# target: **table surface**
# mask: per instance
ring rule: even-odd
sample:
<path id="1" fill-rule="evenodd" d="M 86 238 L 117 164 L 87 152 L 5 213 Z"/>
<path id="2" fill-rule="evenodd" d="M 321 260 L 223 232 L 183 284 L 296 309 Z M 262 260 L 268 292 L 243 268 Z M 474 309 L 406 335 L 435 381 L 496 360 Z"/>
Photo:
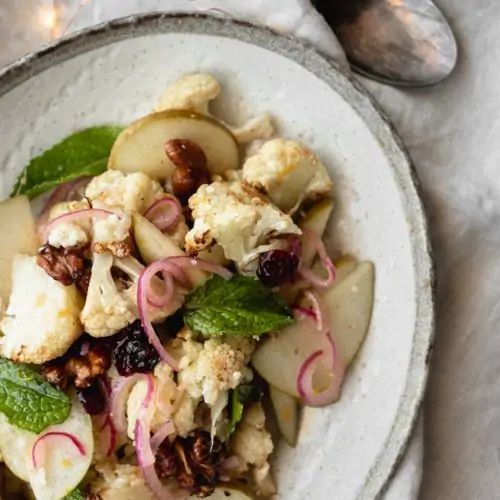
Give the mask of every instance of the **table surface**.
<path id="1" fill-rule="evenodd" d="M 438 311 L 437 332 L 428 391 L 425 403 L 425 446 L 424 477 L 421 500 L 487 500 L 500 498 L 500 458 L 497 432 L 500 422 L 500 386 L 497 382 L 500 366 L 500 335 L 497 331 L 500 321 L 500 273 L 500 149 L 497 145 L 500 134 L 500 119 L 495 119 L 500 107 L 500 3 L 487 0 L 435 0 L 449 18 L 458 38 L 460 57 L 456 70 L 446 82 L 428 89 L 402 90 L 363 80 L 391 117 L 403 138 L 417 167 L 430 217 L 438 268 Z M 89 0 L 4 0 L 0 6 L 0 32 L 4 36 L 0 45 L 0 66 L 62 34 L 54 28 L 50 9 L 43 10 L 55 3 L 70 15 L 74 9 Z"/>

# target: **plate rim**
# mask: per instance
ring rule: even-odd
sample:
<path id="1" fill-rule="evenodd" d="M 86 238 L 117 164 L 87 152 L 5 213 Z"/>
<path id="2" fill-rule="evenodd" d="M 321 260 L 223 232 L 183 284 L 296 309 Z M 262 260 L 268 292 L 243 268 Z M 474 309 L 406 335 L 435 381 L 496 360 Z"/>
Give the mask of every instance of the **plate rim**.
<path id="1" fill-rule="evenodd" d="M 246 21 L 206 13 L 176 12 L 169 11 L 138 14 L 111 20 L 77 31 L 24 56 L 0 70 L 0 98 L 14 88 L 49 68 L 92 50 L 126 39 L 149 35 L 174 32 L 218 36 L 235 39 L 270 50 L 297 63 L 320 79 L 341 96 L 363 121 L 380 144 L 388 160 L 404 205 L 407 221 L 412 230 L 410 234 L 416 286 L 416 313 L 409 367 L 404 389 L 387 439 L 370 469 L 366 480 L 357 496 L 357 500 L 379 500 L 387 489 L 403 457 L 419 417 L 425 392 L 435 333 L 436 277 L 434 252 L 425 203 L 416 169 L 402 140 L 389 118 L 364 86 L 334 60 L 306 42 L 290 35 L 281 33 L 265 26 L 259 26 Z"/>

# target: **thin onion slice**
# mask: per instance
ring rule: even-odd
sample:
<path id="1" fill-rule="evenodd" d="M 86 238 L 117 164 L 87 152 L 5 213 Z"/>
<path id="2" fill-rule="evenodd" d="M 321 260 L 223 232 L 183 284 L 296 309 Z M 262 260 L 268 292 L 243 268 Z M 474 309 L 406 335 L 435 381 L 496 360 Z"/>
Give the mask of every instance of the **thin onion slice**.
<path id="1" fill-rule="evenodd" d="M 144 213 L 144 217 L 154 224 L 160 231 L 167 231 L 176 227 L 178 224 L 182 214 L 182 207 L 177 199 L 170 197 L 165 197 L 155 201 Z"/>
<path id="2" fill-rule="evenodd" d="M 342 377 L 339 373 L 337 377 L 332 376 L 331 382 L 324 390 L 320 391 L 315 388 L 313 382 L 313 378 L 317 367 L 317 363 L 321 362 L 325 352 L 321 350 L 315 352 L 308 357 L 301 367 L 297 379 L 297 390 L 303 403 L 308 406 L 317 407 L 324 406 L 332 403 L 337 397 Z"/>
<path id="3" fill-rule="evenodd" d="M 322 299 L 316 294 L 312 291 L 306 291 L 305 296 L 311 303 L 313 307 L 313 311 L 306 308 L 312 315 L 316 321 L 318 331 L 322 332 L 330 338 L 328 327 L 328 314 L 326 308 L 323 303 Z"/>
<path id="4" fill-rule="evenodd" d="M 64 438 L 70 440 L 78 452 L 82 456 L 86 456 L 86 451 L 84 446 L 78 438 L 71 434 L 66 432 L 56 431 L 50 431 L 38 437 L 33 446 L 31 455 L 33 467 L 36 469 L 41 465 L 38 455 L 39 455 L 39 451 L 40 445 L 50 438 Z"/>
<path id="5" fill-rule="evenodd" d="M 46 224 L 43 230 L 41 237 L 43 242 L 47 242 L 49 239 L 50 232 L 58 225 L 62 223 L 74 222 L 83 218 L 87 218 L 102 219 L 116 214 L 110 211 L 102 209 L 97 209 L 89 208 L 87 209 L 82 209 L 67 213 L 53 219 Z"/>
<path id="6" fill-rule="evenodd" d="M 153 456 L 155 456 L 160 446 L 166 438 L 175 432 L 175 428 L 173 423 L 170 421 L 168 421 L 163 424 L 151 438 L 150 440 L 150 444 Z"/>
<path id="7" fill-rule="evenodd" d="M 127 399 L 136 383 L 144 379 L 145 375 L 141 374 L 134 374 L 127 377 L 121 377 L 112 388 L 110 410 L 110 417 L 117 433 L 121 433 L 125 432 L 127 428 L 126 409 Z"/>
<path id="8" fill-rule="evenodd" d="M 299 306 L 294 306 L 293 311 L 294 315 L 299 317 L 302 316 L 306 316 L 316 321 L 316 314 L 312 310 L 305 307 Z"/>
<path id="9" fill-rule="evenodd" d="M 51 210 L 56 204 L 66 201 L 72 201 L 81 199 L 83 195 L 82 191 L 88 184 L 93 177 L 88 176 L 77 178 L 71 181 L 66 182 L 56 187 L 43 207 L 43 210 L 37 218 L 38 224 L 45 224 L 46 220 L 47 220 Z"/>
<path id="10" fill-rule="evenodd" d="M 322 264 L 327 273 L 327 278 L 325 279 L 318 276 L 310 269 L 300 265 L 297 271 L 304 279 L 308 281 L 314 286 L 321 288 L 328 288 L 333 284 L 336 278 L 336 270 L 334 265 L 327 253 L 324 243 L 317 233 L 311 230 L 305 229 L 303 231 L 303 236 L 312 241 L 316 249 Z"/>
<path id="11" fill-rule="evenodd" d="M 152 397 L 154 390 L 154 381 L 150 375 L 148 383 L 148 389 L 137 418 L 134 431 L 134 442 L 139 464 L 145 481 L 148 486 L 156 497 L 160 500 L 183 500 L 187 498 L 187 493 L 181 490 L 175 491 L 164 486 L 161 482 L 155 470 L 155 457 L 156 453 L 153 451 L 149 419 L 146 414 L 148 408 L 152 401 Z M 166 428 L 163 425 L 159 432 L 164 432 Z M 153 438 L 158 435 L 157 441 L 162 436 L 157 433 Z"/>
<path id="12" fill-rule="evenodd" d="M 159 308 L 165 306 L 173 296 L 174 292 L 172 288 L 169 289 L 169 284 L 168 279 L 165 279 L 167 275 L 171 275 L 175 278 L 179 278 L 179 269 L 182 270 L 192 267 L 217 274 L 221 276 L 225 279 L 231 279 L 232 273 L 223 267 L 207 261 L 186 256 L 178 256 L 176 257 L 171 257 L 154 262 L 145 268 L 138 279 L 137 297 L 138 311 L 142 326 L 150 342 L 158 353 L 161 359 L 166 363 L 175 371 L 179 371 L 179 367 L 177 361 L 166 351 L 157 335 L 151 322 L 148 317 L 148 306 L 160 304 Z M 165 293 L 161 296 L 152 291 L 152 282 L 154 277 L 160 273 L 163 275 L 165 283 Z"/>

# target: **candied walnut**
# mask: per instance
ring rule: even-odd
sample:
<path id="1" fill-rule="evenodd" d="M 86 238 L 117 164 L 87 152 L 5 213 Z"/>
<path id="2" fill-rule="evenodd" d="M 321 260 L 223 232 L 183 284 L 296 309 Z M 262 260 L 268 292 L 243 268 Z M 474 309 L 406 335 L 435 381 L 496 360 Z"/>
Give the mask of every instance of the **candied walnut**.
<path id="1" fill-rule="evenodd" d="M 37 259 L 37 264 L 50 276 L 55 280 L 66 286 L 74 284 L 85 294 L 87 293 L 91 274 L 91 259 L 89 253 L 89 246 L 65 248 L 58 248 L 54 247 L 49 244 L 46 244 L 39 249 Z"/>
<path id="2" fill-rule="evenodd" d="M 202 498 L 210 496 L 213 492 L 219 480 L 221 467 L 225 454 L 221 444 L 215 437 L 212 445 L 210 434 L 203 431 L 196 431 L 193 436 L 185 438 L 177 437 L 172 444 L 168 439 L 160 446 L 156 456 L 155 467 L 160 478 L 175 478 L 183 489 Z"/>
<path id="3" fill-rule="evenodd" d="M 174 166 L 176 167 L 172 174 L 171 181 L 172 189 L 175 196 L 185 205 L 190 196 L 196 192 L 199 186 L 210 182 L 210 173 L 207 166 L 207 159 L 205 154 L 201 147 L 196 143 L 186 139 L 173 139 L 166 142 L 165 147 L 165 151 L 167 156 Z"/>
<path id="4" fill-rule="evenodd" d="M 59 388 L 63 389 L 73 382 L 76 387 L 81 389 L 90 387 L 97 377 L 104 374 L 111 367 L 111 351 L 107 344 L 103 342 L 93 342 L 89 340 L 85 340 L 72 346 L 64 356 L 49 362 L 43 365 L 41 371 L 41 375 L 50 383 Z"/>

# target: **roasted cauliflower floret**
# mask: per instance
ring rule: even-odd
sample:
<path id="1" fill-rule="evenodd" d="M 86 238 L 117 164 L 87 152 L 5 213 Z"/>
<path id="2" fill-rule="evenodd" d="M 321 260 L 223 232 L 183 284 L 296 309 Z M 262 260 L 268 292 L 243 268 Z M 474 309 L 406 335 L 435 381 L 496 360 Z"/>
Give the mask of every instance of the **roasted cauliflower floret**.
<path id="1" fill-rule="evenodd" d="M 164 196 L 164 192 L 159 183 L 142 172 L 126 174 L 116 170 L 109 170 L 91 180 L 85 191 L 85 196 L 92 201 L 97 208 L 120 209 L 125 213 L 133 212 L 144 213 L 155 200 Z"/>
<path id="2" fill-rule="evenodd" d="M 130 239 L 131 217 L 125 214 L 118 215 L 114 214 L 102 219 L 96 220 L 93 225 L 93 250 L 97 253 L 102 253 L 108 250 L 116 256 L 121 258 L 130 255 L 131 251 Z"/>
<path id="3" fill-rule="evenodd" d="M 296 226 L 290 216 L 286 215 L 250 186 L 243 182 L 233 182 L 228 183 L 216 182 L 209 185 L 202 185 L 189 201 L 194 223 L 193 227 L 186 236 L 186 251 L 192 255 L 211 247 L 217 243 L 223 247 L 226 258 L 234 261 L 242 268 L 255 259 L 263 248 L 269 249 L 268 245 L 279 237 L 294 234 L 301 234 L 301 230 Z"/>
<path id="4" fill-rule="evenodd" d="M 144 268 L 136 259 L 130 256 L 123 258 L 117 258 L 108 252 L 100 254 L 94 253 L 91 277 L 85 304 L 80 317 L 86 332 L 95 337 L 105 337 L 113 335 L 133 322 L 138 318 L 137 296 L 138 280 Z M 150 322 L 156 322 L 161 321 L 181 307 L 182 303 L 180 296 L 175 295 L 171 301 L 163 308 L 151 308 L 148 312 Z M 129 278 L 129 282 L 115 282 L 111 272 L 113 266 L 124 272 Z M 157 281 L 153 281 L 152 286 L 162 286 L 158 279 Z M 162 293 L 160 287 L 156 293 Z"/>
<path id="5" fill-rule="evenodd" d="M 204 114 L 208 114 L 208 103 L 220 94 L 221 88 L 219 84 L 215 78 L 208 74 L 201 73 L 197 74 L 185 75 L 177 80 L 165 90 L 161 97 L 157 106 L 156 111 L 160 111 L 170 109 L 183 109 L 192 110 Z"/>
<path id="6" fill-rule="evenodd" d="M 88 243 L 91 227 L 91 223 L 89 219 L 82 218 L 81 220 L 70 222 L 65 222 L 57 224 L 50 232 L 48 242 L 52 246 L 58 248 L 62 247 L 67 248 L 78 246 L 82 246 Z M 63 215 L 80 210 L 88 209 L 90 204 L 85 200 L 78 201 L 62 202 L 55 205 L 50 211 L 48 220 L 52 220 Z"/>
<path id="7" fill-rule="evenodd" d="M 98 464 L 97 471 L 100 476 L 89 485 L 90 495 L 93 498 L 98 498 L 101 500 L 132 500 L 136 499 L 145 500 L 155 500 L 155 496 L 145 483 L 140 467 L 126 464 L 119 464 L 112 461 L 108 461 Z"/>
<path id="8" fill-rule="evenodd" d="M 202 397 L 207 405 L 214 406 L 222 395 L 227 400 L 227 391 L 236 388 L 240 383 L 251 380 L 252 376 L 251 370 L 245 366 L 245 356 L 242 351 L 216 339 L 208 339 L 203 345 L 203 349 L 194 362 L 190 363 L 185 369 L 180 371 L 178 375 L 178 383 L 194 398 Z"/>
<path id="9" fill-rule="evenodd" d="M 86 332 L 95 337 L 106 337 L 116 333 L 130 324 L 137 319 L 138 315 L 136 302 L 127 290 L 119 290 L 111 274 L 111 269 L 114 257 L 109 252 L 100 254 L 94 254 L 91 277 L 87 296 L 80 318 Z"/>
<path id="10" fill-rule="evenodd" d="M 265 143 L 257 154 L 247 159 L 243 167 L 243 177 L 245 181 L 260 191 L 264 191 L 280 209 L 287 213 L 294 213 L 305 199 L 315 200 L 325 195 L 330 191 L 332 184 L 325 167 L 318 157 L 308 148 L 297 141 L 280 139 L 275 139 Z"/>
<path id="11" fill-rule="evenodd" d="M 240 127 L 235 127 L 231 128 L 231 131 L 240 144 L 245 144 L 257 140 L 269 139 L 274 133 L 274 127 L 271 120 L 271 116 L 267 113 L 264 114 L 256 117 L 249 120 Z"/>
<path id="12" fill-rule="evenodd" d="M 269 456 L 273 450 L 273 443 L 270 435 L 265 426 L 265 415 L 261 403 L 256 403 L 247 409 L 244 414 L 242 420 L 239 424 L 231 440 L 231 450 L 242 459 L 247 468 L 250 466 L 260 469 L 266 468 L 267 461 Z"/>
<path id="13" fill-rule="evenodd" d="M 6 313 L 0 324 L 0 328 L 4 336 L 0 344 L 0 354 L 17 362 L 33 363 L 40 364 L 51 360 L 64 354 L 67 350 L 80 335 L 83 330 L 79 317 L 83 302 L 75 285 L 65 286 L 54 280 L 41 268 L 37 265 L 36 258 L 20 255 L 15 258 L 13 265 L 13 285 L 8 307 Z"/>

